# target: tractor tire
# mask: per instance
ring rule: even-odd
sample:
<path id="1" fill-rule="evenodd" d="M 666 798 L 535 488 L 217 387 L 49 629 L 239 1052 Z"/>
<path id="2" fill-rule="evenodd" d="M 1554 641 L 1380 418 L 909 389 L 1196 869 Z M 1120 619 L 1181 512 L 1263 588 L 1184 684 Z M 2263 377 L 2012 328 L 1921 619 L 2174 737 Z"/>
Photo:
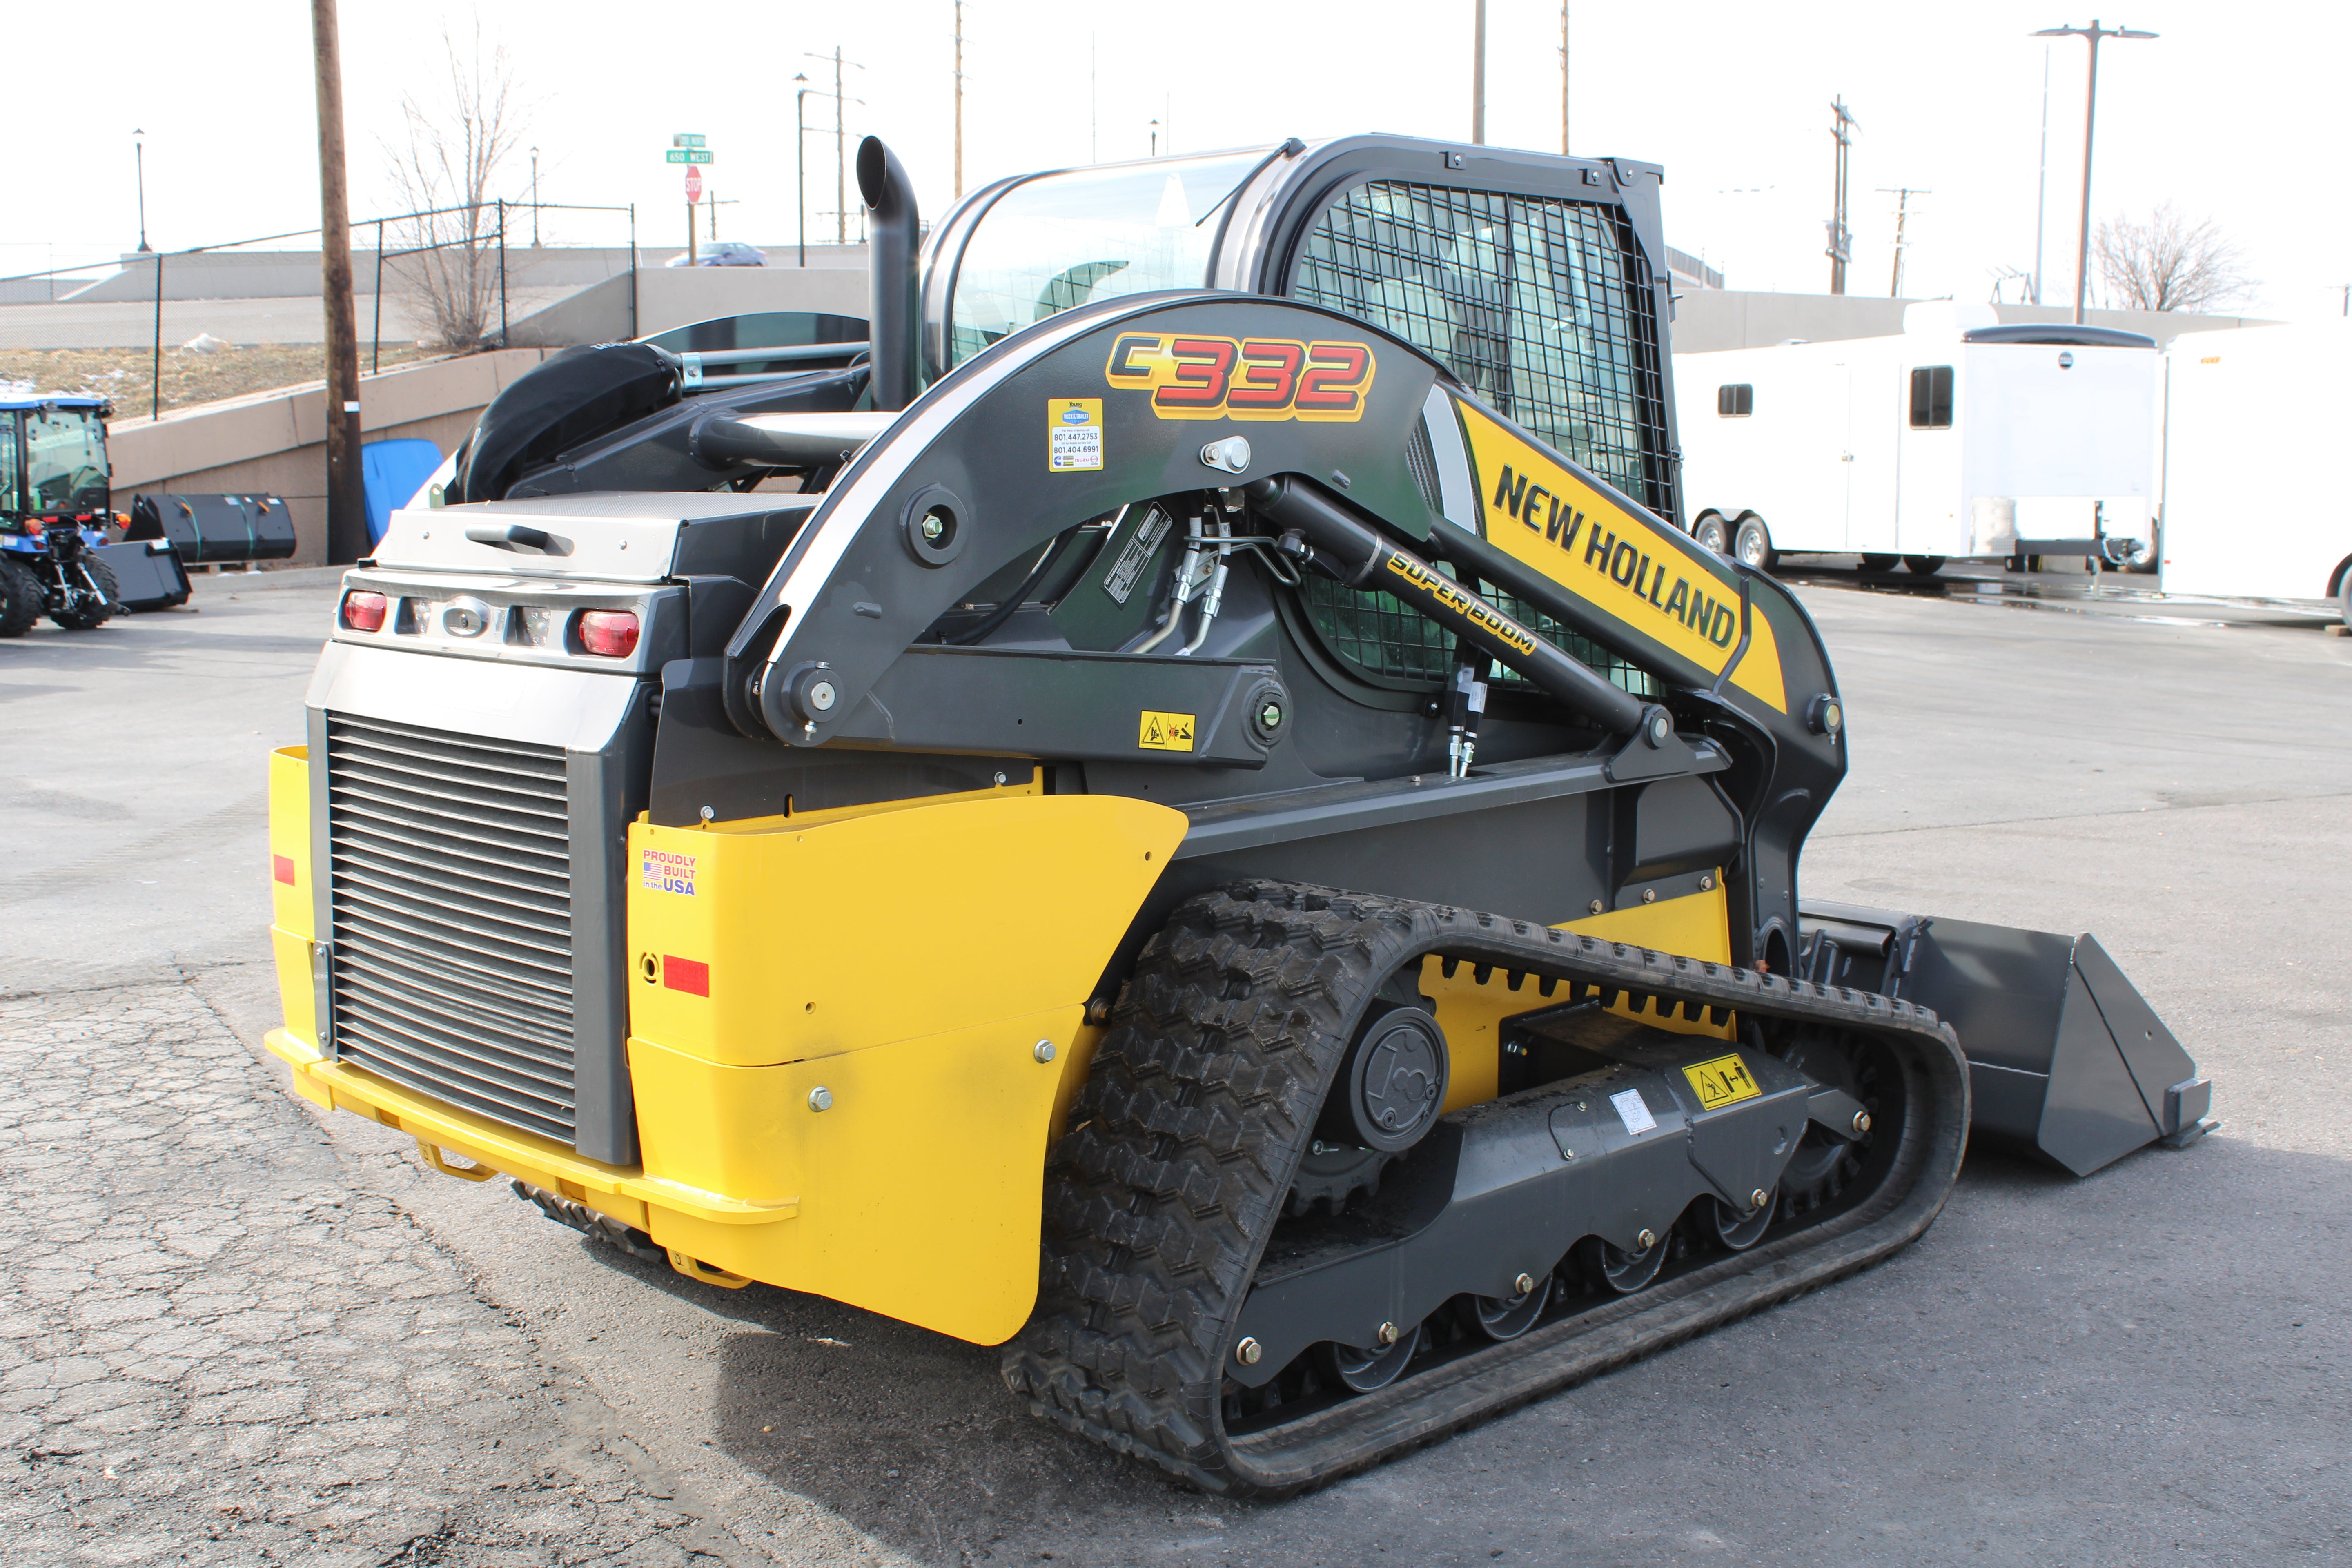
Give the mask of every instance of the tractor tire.
<path id="1" fill-rule="evenodd" d="M 1894 554 L 1864 553 L 1859 557 L 1860 570 L 1865 573 L 1885 574 L 1893 572 L 1902 558 Z"/>
<path id="2" fill-rule="evenodd" d="M 31 572 L 13 561 L 0 560 L 0 639 L 23 637 L 37 622 L 44 608 L 45 594 L 42 584 Z"/>
<path id="3" fill-rule="evenodd" d="M 1932 576 L 1937 574 L 1946 563 L 1946 557 L 1927 555 L 1906 555 L 1902 559 L 1908 571 L 1916 575 Z"/>
<path id="4" fill-rule="evenodd" d="M 1779 563 L 1779 552 L 1773 548 L 1769 529 L 1761 518 L 1751 512 L 1746 512 L 1738 521 L 1734 539 L 1733 553 L 1736 559 L 1755 569 L 1769 572 L 1776 568 Z"/>
<path id="5" fill-rule="evenodd" d="M 1692 536 L 1700 545 L 1719 554 L 1728 554 L 1730 551 L 1730 530 L 1719 511 L 1708 510 L 1701 513 L 1692 525 Z"/>
<path id="6" fill-rule="evenodd" d="M 82 564 L 103 598 L 101 604 L 94 610 L 53 614 L 50 618 L 59 626 L 69 631 L 87 631 L 96 629 L 121 610 L 121 602 L 119 583 L 109 566 L 101 561 L 89 560 Z"/>
<path id="7" fill-rule="evenodd" d="M 2344 574 L 2340 584 L 2338 595 L 2339 608 L 2343 624 L 2348 632 L 2352 632 L 2352 569 L 2347 569 Z"/>

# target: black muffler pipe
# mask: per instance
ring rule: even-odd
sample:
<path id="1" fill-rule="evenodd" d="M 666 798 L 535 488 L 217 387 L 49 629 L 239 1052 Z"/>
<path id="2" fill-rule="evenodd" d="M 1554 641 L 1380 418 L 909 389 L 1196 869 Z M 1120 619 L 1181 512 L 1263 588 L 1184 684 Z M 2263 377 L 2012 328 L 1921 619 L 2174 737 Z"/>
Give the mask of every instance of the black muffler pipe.
<path id="1" fill-rule="evenodd" d="M 1391 543 L 1337 498 L 1292 474 L 1255 482 L 1245 489 L 1253 506 L 1280 531 L 1298 532 L 1314 552 L 1314 563 L 1350 587 L 1383 589 L 1412 609 L 1454 632 L 1612 734 L 1631 734 L 1642 727 L 1646 707 L 1640 700 L 1470 592 L 1416 555 Z"/>
<path id="2" fill-rule="evenodd" d="M 919 394 L 919 310 L 918 261 L 920 219 L 912 186 L 900 163 L 879 139 L 868 136 L 862 142 L 856 162 L 860 195 L 869 212 L 869 330 L 872 347 L 870 379 L 873 408 L 883 411 L 904 410 Z"/>

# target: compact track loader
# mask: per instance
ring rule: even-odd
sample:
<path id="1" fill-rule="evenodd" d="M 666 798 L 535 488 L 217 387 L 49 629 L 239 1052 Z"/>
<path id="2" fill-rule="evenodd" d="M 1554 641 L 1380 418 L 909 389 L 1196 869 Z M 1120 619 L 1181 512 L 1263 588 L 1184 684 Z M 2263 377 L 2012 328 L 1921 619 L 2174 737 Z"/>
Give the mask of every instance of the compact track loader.
<path id="1" fill-rule="evenodd" d="M 413 1134 L 436 1170 L 512 1184 L 551 1215 L 703 1281 L 816 1292 L 1004 1351 L 1005 1380 L 1039 1415 L 1213 1491 L 1282 1496 L 1868 1265 L 1922 1234 L 1947 1198 L 1971 1129 L 2032 1145 L 2077 1172 L 2204 1131 L 2210 1093 L 2187 1056 L 2095 941 L 1799 900 L 1801 847 L 1848 766 L 1837 679 L 1799 600 L 1678 529 L 1656 168 L 1368 137 L 1007 180 L 958 206 L 918 268 L 906 180 L 877 142 L 858 158 L 877 237 L 867 341 L 761 350 L 767 371 L 740 375 L 643 343 L 571 351 L 500 395 L 439 487 L 351 574 L 309 698 L 309 743 L 272 759 L 276 937 L 288 1024 L 269 1037 L 303 1095 Z"/>

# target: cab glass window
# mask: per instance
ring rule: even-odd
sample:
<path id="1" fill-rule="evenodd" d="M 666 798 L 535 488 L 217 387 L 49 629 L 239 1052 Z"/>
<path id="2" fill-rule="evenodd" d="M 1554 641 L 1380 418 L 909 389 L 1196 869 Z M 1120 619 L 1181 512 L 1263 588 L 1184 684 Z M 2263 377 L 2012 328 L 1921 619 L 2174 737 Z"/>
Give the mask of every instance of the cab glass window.
<path id="1" fill-rule="evenodd" d="M 1913 369 L 1910 375 L 1909 405 L 1909 426 L 1914 428 L 1948 428 L 1953 423 L 1954 367 L 1948 366 L 1923 366 Z"/>
<path id="2" fill-rule="evenodd" d="M 961 363 L 1007 335 L 1081 304 L 1154 290 L 1203 287 L 1221 204 L 1266 155 L 1260 150 L 1077 170 L 1025 180 L 997 199 L 982 216 L 960 257 L 950 309 L 948 348 L 950 363 Z"/>
<path id="3" fill-rule="evenodd" d="M 103 509 L 108 500 L 109 477 L 101 422 L 94 409 L 57 408 L 30 411 L 26 416 L 26 466 L 32 510 L 37 512 L 78 513 Z"/>

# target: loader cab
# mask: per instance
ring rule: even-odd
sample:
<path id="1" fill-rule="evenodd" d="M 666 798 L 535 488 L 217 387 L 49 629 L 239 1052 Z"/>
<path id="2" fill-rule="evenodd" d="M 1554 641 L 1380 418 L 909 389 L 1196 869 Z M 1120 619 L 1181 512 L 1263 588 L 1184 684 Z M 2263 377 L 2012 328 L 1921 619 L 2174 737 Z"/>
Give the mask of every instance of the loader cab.
<path id="1" fill-rule="evenodd" d="M 29 520 L 106 519 L 110 504 L 110 477 L 104 419 L 108 407 L 100 398 L 50 397 L 0 400 L 0 530 L 22 535 Z"/>
<path id="2" fill-rule="evenodd" d="M 1286 297 L 1339 310 L 1390 332 L 1436 358 L 1486 402 L 1664 517 L 1678 518 L 1666 323 L 1671 312 L 1659 209 L 1660 169 L 1622 159 L 1583 160 L 1384 136 L 1360 136 L 1040 173 L 1001 181 L 969 196 L 934 231 L 922 287 L 924 372 L 935 380 L 1011 333 L 1082 304 L 1155 290 L 1214 288 Z"/>

